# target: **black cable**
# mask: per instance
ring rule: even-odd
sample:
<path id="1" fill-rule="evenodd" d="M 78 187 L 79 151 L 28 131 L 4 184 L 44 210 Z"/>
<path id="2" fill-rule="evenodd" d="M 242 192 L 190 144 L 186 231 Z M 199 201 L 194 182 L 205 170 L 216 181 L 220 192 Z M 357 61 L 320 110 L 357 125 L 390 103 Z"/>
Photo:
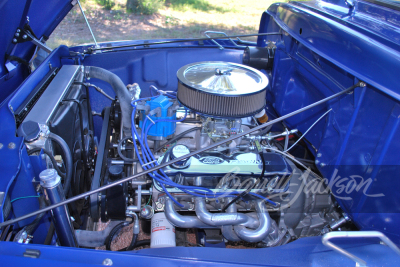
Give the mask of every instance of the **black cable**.
<path id="1" fill-rule="evenodd" d="M 160 146 L 160 147 L 155 150 L 155 152 L 157 152 L 161 150 L 161 149 L 167 145 L 168 145 L 174 142 L 179 140 L 180 139 L 188 133 L 192 132 L 193 131 L 200 130 L 203 128 L 199 127 L 193 127 L 195 128 L 190 128 L 190 129 L 181 133 L 168 141 Z"/>
<path id="2" fill-rule="evenodd" d="M 246 190 L 237 196 L 224 207 L 221 212 L 225 212 L 227 208 L 238 200 L 246 195 L 259 184 L 259 183 L 264 176 L 265 172 L 265 161 L 264 157 L 263 152 L 260 152 L 259 154 L 261 158 L 262 162 L 262 171 L 260 175 L 257 179 L 255 183 Z"/>
<path id="3" fill-rule="evenodd" d="M 87 106 L 89 127 L 89 131 L 90 130 L 94 131 L 92 130 L 94 129 L 92 116 L 91 109 L 90 99 L 89 94 L 89 87 L 86 83 L 80 82 L 75 81 L 74 84 L 76 85 L 80 85 L 84 87 L 85 87 L 85 97 L 82 99 L 85 100 L 86 98 Z"/>
<path id="4" fill-rule="evenodd" d="M 305 164 L 310 164 L 312 165 L 316 163 L 314 162 L 316 161 L 307 159 L 295 157 L 298 161 L 300 161 Z"/>
<path id="5" fill-rule="evenodd" d="M 46 213 L 44 212 L 38 215 L 37 216 L 32 223 L 29 224 L 25 229 L 25 230 L 28 235 L 33 235 L 31 234 L 35 231 L 41 220 Z M 46 207 L 46 204 L 44 196 L 40 196 L 39 199 L 39 205 L 40 209 Z"/>
<path id="6" fill-rule="evenodd" d="M 132 137 L 128 136 L 126 137 L 125 137 L 119 141 L 117 148 L 118 153 L 119 157 L 123 159 L 125 162 L 129 163 L 138 162 L 138 159 L 131 159 L 123 155 L 122 152 L 121 147 L 122 149 L 122 144 L 129 139 L 132 139 Z"/>
<path id="7" fill-rule="evenodd" d="M 28 155 L 31 155 L 38 152 L 43 151 L 43 153 L 47 155 L 50 159 L 53 165 L 53 167 L 57 172 L 60 177 L 65 178 L 66 176 L 66 174 L 62 172 L 59 168 L 57 164 L 57 162 L 54 157 L 52 153 L 49 151 L 45 149 L 41 148 L 34 148 L 27 151 Z"/>

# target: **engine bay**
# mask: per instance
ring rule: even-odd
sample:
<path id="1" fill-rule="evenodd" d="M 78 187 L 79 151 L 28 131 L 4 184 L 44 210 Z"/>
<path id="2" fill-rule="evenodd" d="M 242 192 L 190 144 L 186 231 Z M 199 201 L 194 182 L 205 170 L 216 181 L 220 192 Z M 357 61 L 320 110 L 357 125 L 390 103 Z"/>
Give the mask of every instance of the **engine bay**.
<path id="1" fill-rule="evenodd" d="M 95 43 L 70 47 L 60 45 L 54 50 L 46 45 L 46 40 L 60 21 L 78 1 L 28 1 L 24 4 L 6 0 L 1 7 L 3 25 L 0 106 L 0 250 L 2 265 L 44 265 L 125 265 L 212 266 L 223 264 L 227 266 L 355 266 L 399 266 L 399 180 L 400 94 L 398 89 L 400 13 L 393 3 L 380 6 L 379 1 L 315 1 L 275 3 L 262 13 L 258 32 L 250 35 L 208 32 L 207 38 L 140 40 Z"/>
<path id="2" fill-rule="evenodd" d="M 132 224 L 132 241 L 124 250 L 132 250 L 143 244 L 155 248 L 182 246 L 258 248 L 280 246 L 303 237 L 321 235 L 342 227 L 352 227 L 349 219 L 337 204 L 327 187 L 316 172 L 312 156 L 307 147 L 298 129 L 290 129 L 282 121 L 277 128 L 268 116 L 275 116 L 267 109 L 265 100 L 270 78 L 264 73 L 248 65 L 219 61 L 192 62 L 177 71 L 178 86 L 175 91 L 163 91 L 152 85 L 147 89 L 151 96 L 141 97 L 146 92 L 136 83 L 125 85 L 118 76 L 102 68 L 90 66 L 65 65 L 51 70 L 21 107 L 16 117 L 19 136 L 24 138 L 28 155 L 36 157 L 42 169 L 35 188 L 41 208 L 57 204 L 51 215 L 53 219 L 44 243 L 73 247 L 97 248 L 103 246 L 110 251 L 122 229 Z M 9 239 L 19 243 L 28 243 L 35 238 L 35 230 L 45 213 L 40 213 L 34 221 L 18 230 L 8 229 Z M 113 101 L 99 114 L 90 109 L 89 88 L 94 88 L 96 93 Z M 115 93 L 115 98 L 90 82 L 92 78 L 109 82 Z M 93 116 L 100 116 L 102 120 L 100 139 L 94 135 Z M 63 206 L 61 202 L 89 192 L 86 196 Z M 151 239 L 137 240 L 141 233 L 148 235 Z M 311 125 L 310 129 L 329 112 L 329 110 Z M 104 229 L 98 229 L 100 223 L 108 223 Z M 190 234 L 197 241 L 188 242 Z M 163 165 L 159 170 L 148 171 Z"/>

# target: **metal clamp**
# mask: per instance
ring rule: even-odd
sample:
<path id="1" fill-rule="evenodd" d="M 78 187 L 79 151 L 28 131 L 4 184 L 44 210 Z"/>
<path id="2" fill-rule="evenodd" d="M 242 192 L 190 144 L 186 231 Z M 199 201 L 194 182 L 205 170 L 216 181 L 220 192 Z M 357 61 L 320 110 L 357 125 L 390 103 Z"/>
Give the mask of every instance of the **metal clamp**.
<path id="1" fill-rule="evenodd" d="M 207 37 L 211 39 L 211 41 L 215 43 L 219 48 L 219 49 L 223 50 L 224 48 L 223 46 L 219 44 L 219 43 L 209 36 L 209 34 L 218 34 L 223 35 L 227 37 L 228 36 L 225 32 L 209 31 L 205 31 L 204 33 Z M 247 46 L 240 46 L 230 38 L 228 38 L 233 44 L 234 46 L 242 48 L 244 48 Z M 239 39 L 238 37 L 239 41 L 242 41 Z"/>
<path id="2" fill-rule="evenodd" d="M 322 239 L 322 243 L 326 246 L 338 252 L 352 260 L 356 262 L 356 266 L 359 267 L 367 266 L 367 263 L 363 260 L 359 258 L 342 248 L 330 242 L 330 240 L 337 238 L 359 238 L 363 237 L 372 238 L 380 238 L 383 243 L 389 247 L 394 251 L 400 256 L 400 249 L 388 238 L 382 233 L 377 231 L 343 231 L 341 232 L 331 232 L 323 235 Z"/>

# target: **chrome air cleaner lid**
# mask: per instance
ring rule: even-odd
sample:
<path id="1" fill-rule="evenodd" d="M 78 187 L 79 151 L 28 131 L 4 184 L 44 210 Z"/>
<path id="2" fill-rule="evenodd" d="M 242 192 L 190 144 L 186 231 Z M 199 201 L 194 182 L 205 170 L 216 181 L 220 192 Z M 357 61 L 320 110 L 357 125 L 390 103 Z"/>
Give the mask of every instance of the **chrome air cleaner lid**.
<path id="1" fill-rule="evenodd" d="M 187 107 L 197 112 L 207 115 L 219 117 L 243 117 L 250 116 L 260 111 L 265 105 L 266 86 L 268 85 L 268 78 L 261 72 L 253 68 L 239 64 L 226 62 L 199 62 L 187 65 L 179 69 L 177 73 L 179 82 L 178 89 L 178 100 Z"/>

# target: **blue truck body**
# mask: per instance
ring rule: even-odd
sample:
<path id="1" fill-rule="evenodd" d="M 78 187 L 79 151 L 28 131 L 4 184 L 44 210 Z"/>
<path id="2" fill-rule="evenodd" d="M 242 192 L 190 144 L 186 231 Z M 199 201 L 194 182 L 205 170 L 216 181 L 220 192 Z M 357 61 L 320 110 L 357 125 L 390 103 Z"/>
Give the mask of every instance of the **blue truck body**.
<path id="1" fill-rule="evenodd" d="M 371 1 L 355 1 L 353 6 L 342 0 L 275 3 L 261 14 L 259 33 L 281 32 L 281 35 L 259 36 L 256 45 L 263 48 L 269 40 L 276 43 L 273 71 L 269 73 L 270 85 L 267 96 L 267 106 L 273 116 L 279 117 L 343 90 L 359 81 L 364 81 L 367 86 L 290 118 L 285 121 L 288 126 L 303 132 L 327 110 L 332 109 L 325 122 L 318 123 L 307 136 L 307 145 L 318 162 L 316 166 L 325 179 L 337 201 L 360 231 L 374 230 L 382 232 L 396 244 L 400 245 L 400 127 L 400 10 Z M 228 40 L 217 40 L 226 48 L 221 50 L 211 41 L 198 42 L 194 41 L 145 47 L 116 48 L 108 52 L 73 56 L 69 51 L 84 52 L 90 45 L 72 47 L 60 46 L 51 53 L 34 72 L 29 74 L 22 63 L 8 60 L 0 62 L 0 115 L 1 119 L 0 136 L 0 192 L 9 192 L 12 199 L 34 194 L 32 184 L 43 167 L 37 158 L 28 156 L 21 137 L 16 136 L 16 126 L 13 113 L 48 71 L 50 63 L 53 67 L 68 65 L 98 66 L 117 74 L 125 84 L 136 82 L 141 86 L 143 97 L 150 96 L 150 91 L 142 89 L 154 85 L 165 91 L 177 91 L 176 71 L 182 66 L 197 61 L 226 61 L 236 63 L 242 63 L 243 49 L 233 46 Z M 204 266 L 222 265 L 233 266 L 241 265 L 270 266 L 340 266 L 355 265 L 351 260 L 323 246 L 320 237 L 306 237 L 281 247 L 250 250 L 241 249 L 233 250 L 214 248 L 189 248 L 145 249 L 140 251 L 119 253 L 41 245 L 49 226 L 49 219 L 38 228 L 38 238 L 33 239 L 33 244 L 20 244 L 0 241 L 0 261 L 6 266 L 74 265 L 79 266 L 99 265 L 108 257 L 116 265 L 143 265 L 187 266 L 200 264 Z M 0 12 L 26 12 L 37 36 L 49 35 L 72 7 L 69 1 L 31 1 L 29 10 L 11 9 L 11 1 L 4 1 L 0 6 Z M 352 239 L 337 242 L 349 251 L 366 260 L 369 266 L 396 266 L 400 259 L 389 247 L 383 246 L 375 239 Z M 31 42 L 12 45 L 9 38 L 1 38 L 0 45 L 6 53 L 27 59 L 33 55 L 35 48 Z M 13 203 L 13 218 L 39 209 L 38 203 L 23 199 Z M 99 112 L 112 102 L 89 89 L 91 109 Z M 1 24 L 21 25 L 21 14 L 0 18 Z M 112 88 L 101 80 L 92 79 L 91 83 L 98 85 L 110 96 L 115 96 Z M 40 258 L 33 259 L 23 256 L 27 249 L 40 250 Z M 102 118 L 94 117 L 95 137 L 100 138 Z M 99 44 L 104 47 L 140 43 L 144 41 L 126 41 Z M 15 28 L 2 26 L 3 36 L 10 36 L 15 32 Z M 20 227 L 34 219 L 30 218 L 18 223 Z M 40 12 L 52 14 L 41 19 Z M 6 220 L 0 211 L 0 222 Z M 44 25 L 35 29 L 35 23 Z M 348 182 L 354 179 L 354 186 Z"/>

